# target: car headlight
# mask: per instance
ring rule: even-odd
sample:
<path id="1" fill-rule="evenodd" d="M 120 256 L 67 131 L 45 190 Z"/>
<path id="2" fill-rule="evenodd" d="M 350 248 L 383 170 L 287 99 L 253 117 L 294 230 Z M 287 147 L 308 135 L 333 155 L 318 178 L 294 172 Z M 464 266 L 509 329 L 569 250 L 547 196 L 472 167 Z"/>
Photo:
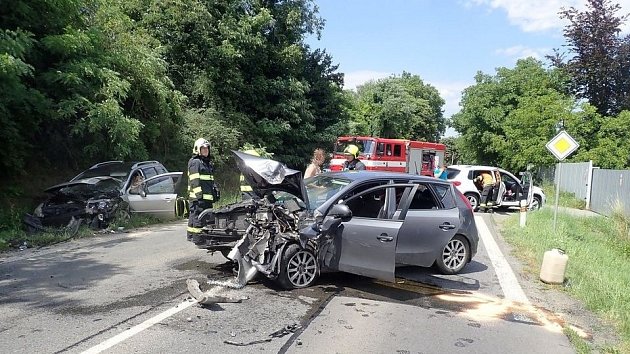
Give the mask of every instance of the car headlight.
<path id="1" fill-rule="evenodd" d="M 43 205 L 43 203 L 40 203 L 36 208 L 34 211 L 34 216 L 42 218 L 44 216 L 42 211 Z"/>

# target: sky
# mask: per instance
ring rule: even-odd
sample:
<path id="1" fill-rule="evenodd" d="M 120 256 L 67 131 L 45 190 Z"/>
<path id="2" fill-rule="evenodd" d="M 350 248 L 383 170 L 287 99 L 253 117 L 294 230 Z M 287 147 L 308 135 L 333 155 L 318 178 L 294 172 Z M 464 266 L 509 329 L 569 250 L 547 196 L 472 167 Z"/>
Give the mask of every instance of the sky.
<path id="1" fill-rule="evenodd" d="M 493 75 L 498 67 L 513 67 L 518 59 L 532 56 L 545 62 L 545 55 L 552 53 L 554 48 L 566 51 L 562 31 L 567 22 L 557 14 L 563 8 L 574 7 L 585 10 L 585 0 L 314 0 L 326 24 L 319 40 L 313 36 L 307 38 L 307 43 L 313 47 L 326 49 L 345 76 L 344 88 L 353 89 L 367 81 L 382 78 L 405 71 L 418 75 L 426 82 L 434 86 L 445 100 L 444 116 L 448 118 L 459 110 L 461 91 L 474 83 L 474 76 L 479 71 Z M 630 0 L 617 1 L 623 8 L 617 15 L 630 12 Z M 453 129 L 448 129 L 446 136 L 456 135 Z"/>

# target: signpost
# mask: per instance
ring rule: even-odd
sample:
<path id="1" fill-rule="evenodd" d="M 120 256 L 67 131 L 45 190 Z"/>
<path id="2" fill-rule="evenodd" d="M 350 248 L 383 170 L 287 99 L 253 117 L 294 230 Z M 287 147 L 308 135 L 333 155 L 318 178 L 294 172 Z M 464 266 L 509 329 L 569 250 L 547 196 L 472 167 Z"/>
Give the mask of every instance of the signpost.
<path id="1" fill-rule="evenodd" d="M 566 131 L 562 130 L 546 144 L 546 147 L 558 160 L 557 180 L 555 202 L 554 220 L 553 224 L 554 232 L 556 231 L 557 217 L 560 187 L 561 169 L 561 162 L 578 148 L 579 145 Z"/>

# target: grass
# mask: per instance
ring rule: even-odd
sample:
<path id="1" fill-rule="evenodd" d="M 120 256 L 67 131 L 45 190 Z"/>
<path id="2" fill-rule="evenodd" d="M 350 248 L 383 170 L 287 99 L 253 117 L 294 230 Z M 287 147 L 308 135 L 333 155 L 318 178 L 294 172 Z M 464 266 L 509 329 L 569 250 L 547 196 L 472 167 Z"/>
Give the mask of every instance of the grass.
<path id="1" fill-rule="evenodd" d="M 76 233 L 63 229 L 51 229 L 36 233 L 29 233 L 24 230 L 22 226 L 22 217 L 25 211 L 14 211 L 13 213 L 2 215 L 0 218 L 2 227 L 0 229 L 0 252 L 18 248 L 29 247 L 40 247 L 54 244 L 72 239 L 91 237 L 103 232 L 112 231 L 119 231 L 121 227 L 126 230 L 155 224 L 161 221 L 150 216 L 138 215 L 132 215 L 129 219 L 120 220 L 114 219 L 106 230 L 93 230 L 85 225 L 81 225 Z"/>
<path id="2" fill-rule="evenodd" d="M 586 207 L 586 201 L 575 197 L 575 194 L 567 192 L 561 191 L 559 197 L 559 206 L 562 206 L 571 208 L 584 210 Z M 545 194 L 547 199 L 546 204 L 549 205 L 555 205 L 555 185 L 551 183 L 545 183 L 542 188 L 545 192 Z"/>
<path id="3" fill-rule="evenodd" d="M 560 248 L 566 251 L 569 258 L 566 275 L 567 279 L 564 286 L 554 286 L 567 292 L 572 296 L 584 302 L 588 309 L 596 313 L 602 318 L 616 327 L 622 341 L 616 349 L 603 349 L 607 352 L 615 352 L 630 353 L 630 243 L 627 232 L 630 221 L 628 217 L 622 215 L 616 216 L 625 222 L 626 228 L 618 225 L 619 221 L 615 222 L 609 218 L 598 216 L 581 218 L 562 213 L 558 214 L 557 232 L 553 232 L 553 208 L 544 208 L 538 212 L 529 214 L 527 227 L 520 229 L 517 215 L 512 217 L 506 221 L 504 235 L 507 240 L 516 247 L 518 256 L 522 258 L 529 264 L 531 272 L 537 275 L 541 265 L 544 252 L 553 248 Z"/>

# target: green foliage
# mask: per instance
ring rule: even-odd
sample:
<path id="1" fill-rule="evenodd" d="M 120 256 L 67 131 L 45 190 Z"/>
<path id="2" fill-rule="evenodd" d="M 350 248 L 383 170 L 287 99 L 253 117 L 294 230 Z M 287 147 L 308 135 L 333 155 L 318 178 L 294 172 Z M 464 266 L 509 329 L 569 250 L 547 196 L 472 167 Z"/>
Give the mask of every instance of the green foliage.
<path id="1" fill-rule="evenodd" d="M 514 69 L 498 68 L 494 76 L 478 73 L 475 79 L 476 84 L 465 89 L 461 102 L 462 110 L 453 116 L 452 124 L 461 135 L 459 139 L 460 148 L 464 153 L 464 160 L 471 163 L 495 165 L 514 171 L 523 170 L 530 164 L 542 166 L 552 164 L 555 160 L 545 147 L 546 143 L 556 134 L 555 126 L 561 121 L 565 122 L 565 127 L 581 144 L 581 150 L 588 150 L 594 143 L 592 137 L 597 128 L 597 123 L 601 118 L 588 103 L 577 105 L 573 99 L 565 94 L 566 80 L 561 71 L 544 69 L 541 62 L 531 58 L 518 61 Z"/>
<path id="2" fill-rule="evenodd" d="M 564 31 L 570 58 L 565 62 L 562 54 L 556 51 L 556 55 L 552 58 L 555 65 L 567 72 L 571 79 L 571 90 L 577 97 L 586 99 L 594 106 L 601 115 L 615 115 L 625 109 L 630 109 L 630 72 L 628 68 L 628 61 L 630 57 L 630 38 L 621 34 L 621 27 L 626 20 L 628 15 L 618 16 L 617 12 L 621 9 L 620 5 L 610 0 L 587 0 L 586 9 L 581 12 L 573 6 L 560 12 L 560 18 L 570 21 L 565 27 Z"/>
<path id="3" fill-rule="evenodd" d="M 400 138 L 420 140 L 436 141 L 445 132 L 446 122 L 442 113 L 442 108 L 444 101 L 434 87 L 423 82 L 419 76 L 404 72 L 401 76 L 394 76 L 376 81 L 372 81 L 358 87 L 356 95 L 349 95 L 348 97 L 355 100 L 351 114 L 350 133 L 356 135 L 377 136 L 387 138 Z"/>

